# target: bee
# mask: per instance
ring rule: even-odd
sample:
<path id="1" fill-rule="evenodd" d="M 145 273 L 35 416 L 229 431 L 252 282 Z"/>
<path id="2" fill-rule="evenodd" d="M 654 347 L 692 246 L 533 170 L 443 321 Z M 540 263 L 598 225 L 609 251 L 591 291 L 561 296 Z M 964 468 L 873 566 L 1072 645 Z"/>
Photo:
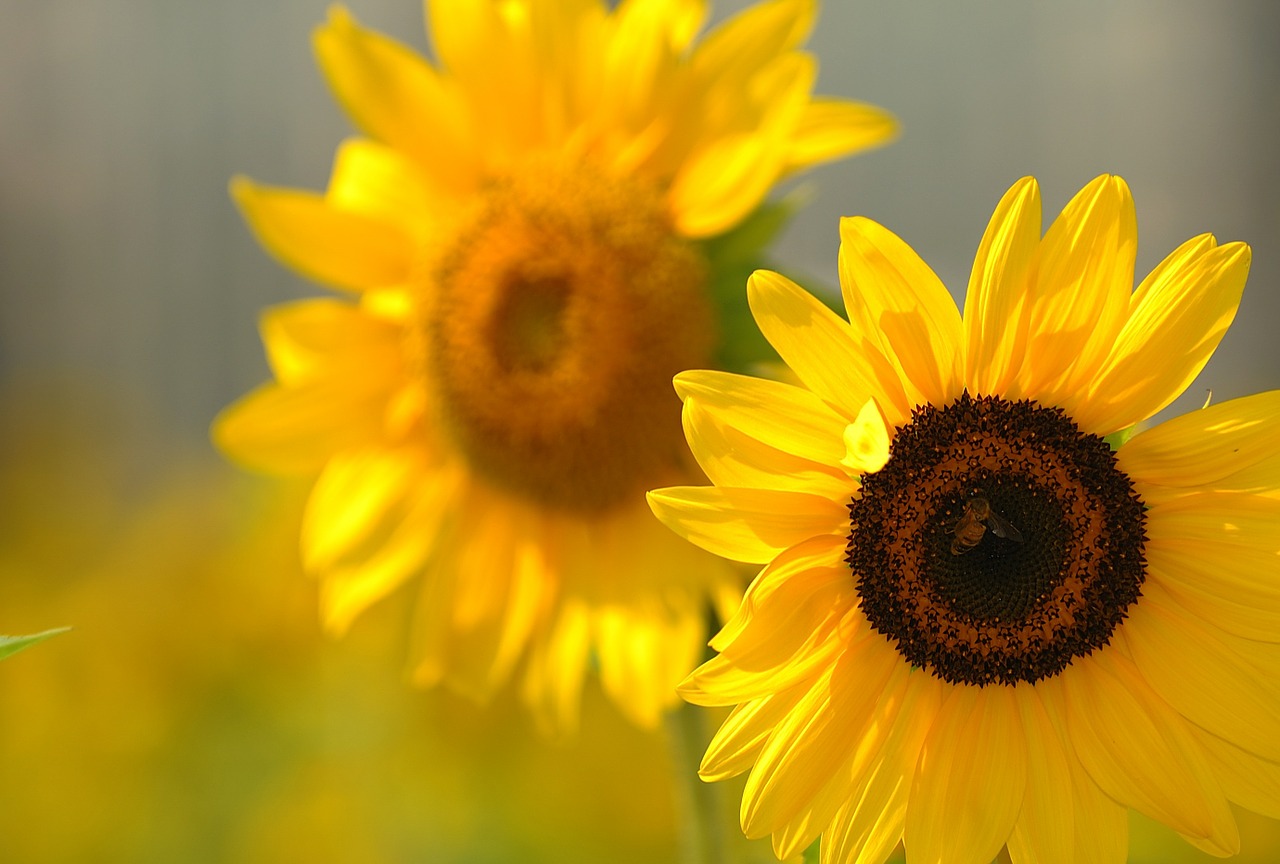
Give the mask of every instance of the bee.
<path id="1" fill-rule="evenodd" d="M 950 546 L 951 555 L 959 555 L 967 553 L 977 546 L 984 536 L 989 527 L 997 537 L 1023 543 L 1023 537 L 1015 527 L 992 509 L 988 501 L 981 497 L 974 497 L 966 503 L 964 510 L 956 524 L 950 531 L 954 536 Z"/>

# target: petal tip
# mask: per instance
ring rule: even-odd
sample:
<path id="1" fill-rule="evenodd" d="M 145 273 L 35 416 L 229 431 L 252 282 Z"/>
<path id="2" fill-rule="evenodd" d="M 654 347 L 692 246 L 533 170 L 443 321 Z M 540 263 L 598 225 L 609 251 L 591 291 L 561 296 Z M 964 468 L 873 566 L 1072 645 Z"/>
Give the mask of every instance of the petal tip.
<path id="1" fill-rule="evenodd" d="M 228 182 L 228 194 L 242 211 L 249 207 L 258 190 L 258 185 L 246 175 L 240 174 L 234 174 Z"/>
<path id="2" fill-rule="evenodd" d="M 645 492 L 646 502 L 652 514 L 664 524 L 668 524 L 666 517 L 671 498 L 669 494 L 671 487 L 665 487 Z"/>
<path id="3" fill-rule="evenodd" d="M 326 14 L 326 22 L 317 29 L 325 27 L 340 28 L 349 28 L 354 26 L 355 20 L 351 13 L 343 3 L 332 3 L 327 7 Z"/>

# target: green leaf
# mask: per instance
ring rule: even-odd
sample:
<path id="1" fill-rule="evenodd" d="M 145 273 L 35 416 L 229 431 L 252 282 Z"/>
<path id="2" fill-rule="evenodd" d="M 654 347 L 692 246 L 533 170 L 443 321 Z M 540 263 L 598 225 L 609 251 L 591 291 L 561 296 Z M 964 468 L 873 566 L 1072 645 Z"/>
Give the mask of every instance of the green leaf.
<path id="1" fill-rule="evenodd" d="M 736 372 L 751 372 L 756 364 L 780 362 L 777 354 L 759 332 L 746 301 L 746 284 L 753 271 L 764 269 L 777 271 L 803 287 L 840 315 L 845 314 L 839 291 L 812 278 L 778 266 L 769 259 L 767 249 L 810 197 L 801 188 L 778 200 L 765 202 L 734 229 L 701 242 L 700 246 L 710 266 L 711 274 L 709 293 L 716 308 L 720 330 L 720 347 L 714 362 L 718 368 Z"/>
<path id="2" fill-rule="evenodd" d="M 1112 451 L 1116 451 L 1135 435 L 1137 431 L 1136 423 L 1135 425 L 1113 433 L 1105 437 L 1104 441 L 1108 444 Z"/>
<path id="3" fill-rule="evenodd" d="M 0 636 L 0 659 L 6 658 L 50 637 L 69 631 L 71 627 L 62 627 L 48 630 L 36 634 L 21 636 Z"/>
<path id="4" fill-rule="evenodd" d="M 807 201 L 808 195 L 798 191 L 777 200 L 766 201 L 730 231 L 702 241 L 702 249 L 714 269 L 727 265 L 761 260 L 765 248 L 772 243 Z"/>
<path id="5" fill-rule="evenodd" d="M 786 226 L 804 202 L 801 194 L 792 194 L 779 200 L 765 202 L 731 231 L 705 240 L 700 244 L 711 270 L 709 293 L 716 308 L 720 331 L 720 349 L 715 360 L 719 368 L 742 373 L 760 361 L 777 361 L 777 355 L 759 332 L 746 301 L 746 282 L 755 270 L 767 267 L 766 248 Z"/>
<path id="6" fill-rule="evenodd" d="M 753 364 L 763 361 L 777 361 L 776 354 L 760 332 L 746 302 L 746 283 L 751 274 L 758 266 L 727 269 L 716 273 L 712 288 L 712 298 L 716 305 L 720 335 L 719 349 L 715 361 L 715 366 L 730 371 L 747 372 Z"/>

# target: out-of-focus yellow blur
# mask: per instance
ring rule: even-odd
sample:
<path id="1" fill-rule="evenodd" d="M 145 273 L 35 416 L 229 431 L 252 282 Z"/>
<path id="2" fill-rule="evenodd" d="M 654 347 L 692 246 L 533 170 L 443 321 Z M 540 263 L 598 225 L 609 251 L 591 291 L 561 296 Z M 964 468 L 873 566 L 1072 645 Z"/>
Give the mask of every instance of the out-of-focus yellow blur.
<path id="1" fill-rule="evenodd" d="M 0 427 L 0 632 L 27 632 L 64 623 L 75 629 L 0 663 L 0 862 L 308 862 L 667 861 L 675 855 L 670 764 L 662 738 L 639 734 L 592 693 L 579 739 L 564 744 L 541 741 L 510 699 L 483 710 L 442 693 L 415 692 L 402 678 L 403 606 L 388 602 L 346 640 L 332 643 L 318 634 L 314 588 L 298 571 L 295 546 L 301 491 L 238 476 L 202 453 L 165 454 L 166 467 L 138 470 L 139 454 L 119 434 L 124 424 L 87 403 L 82 413 L 47 407 L 78 401 L 8 391 Z"/>

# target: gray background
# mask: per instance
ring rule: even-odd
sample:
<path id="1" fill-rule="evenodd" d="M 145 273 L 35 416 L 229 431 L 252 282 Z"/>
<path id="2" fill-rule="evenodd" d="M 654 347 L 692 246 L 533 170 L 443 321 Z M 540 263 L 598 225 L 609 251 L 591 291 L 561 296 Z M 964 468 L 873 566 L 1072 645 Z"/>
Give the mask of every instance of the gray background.
<path id="1" fill-rule="evenodd" d="M 130 408 L 123 434 L 203 442 L 211 415 L 267 375 L 254 322 L 262 306 L 316 291 L 259 251 L 228 200 L 227 180 L 236 171 L 276 184 L 322 188 L 335 145 L 350 129 L 327 93 L 310 55 L 309 31 L 324 18 L 328 0 L 7 0 L 0 35 L 0 381 L 47 382 L 55 395 L 69 382 Z M 1079 187 L 1104 170 L 1126 177 L 1138 201 L 1140 276 L 1182 240 L 1203 231 L 1253 244 L 1254 266 L 1239 318 L 1217 356 L 1179 407 L 1200 403 L 1209 387 L 1217 399 L 1280 386 L 1280 158 L 1276 146 L 1280 112 L 1280 8 L 1271 2 L 1099 1 L 1053 4 L 991 0 L 967 3 L 827 3 L 810 46 L 821 60 L 820 92 L 877 102 L 902 118 L 905 136 L 893 146 L 807 175 L 815 198 L 775 249 L 781 263 L 834 285 L 838 215 L 864 213 L 898 232 L 960 293 L 985 222 L 1004 189 L 1024 173 L 1040 177 L 1048 220 Z M 420 5 L 409 0 L 351 0 L 357 18 L 425 50 Z M 719 3 L 720 16 L 746 3 Z"/>

